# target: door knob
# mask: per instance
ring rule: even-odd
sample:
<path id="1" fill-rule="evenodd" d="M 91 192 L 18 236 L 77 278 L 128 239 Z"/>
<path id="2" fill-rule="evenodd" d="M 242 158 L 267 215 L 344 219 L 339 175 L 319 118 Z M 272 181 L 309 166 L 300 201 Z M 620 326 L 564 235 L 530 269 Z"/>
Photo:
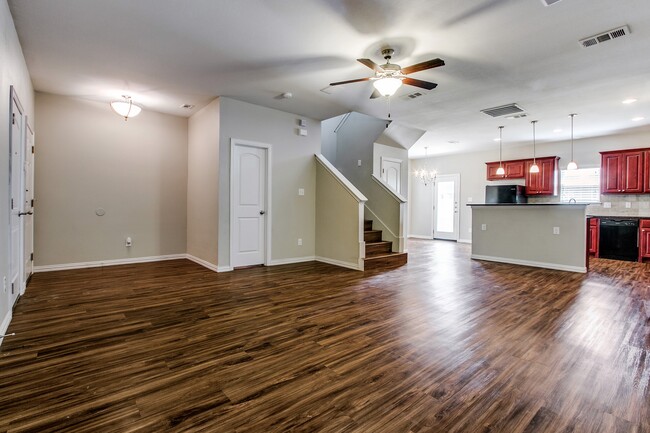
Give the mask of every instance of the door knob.
<path id="1" fill-rule="evenodd" d="M 264 209 L 263 211 L 262 209 L 259 213 L 260 215 L 264 215 L 265 213 Z"/>

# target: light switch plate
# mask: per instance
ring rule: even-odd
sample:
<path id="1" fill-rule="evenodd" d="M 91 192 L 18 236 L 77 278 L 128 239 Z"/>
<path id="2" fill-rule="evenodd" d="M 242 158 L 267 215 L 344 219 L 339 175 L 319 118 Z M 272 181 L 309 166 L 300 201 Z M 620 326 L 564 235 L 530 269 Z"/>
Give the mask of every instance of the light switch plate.
<path id="1" fill-rule="evenodd" d="M 625 208 L 630 209 L 631 207 L 631 202 L 625 202 Z"/>
<path id="2" fill-rule="evenodd" d="M 473 202 L 473 198 L 472 197 L 468 197 L 467 199 L 467 203 L 471 203 Z"/>
<path id="3" fill-rule="evenodd" d="M 611 202 L 604 202 L 603 205 L 604 208 L 611 208 Z"/>
<path id="4" fill-rule="evenodd" d="M 299 188 L 298 190 L 298 194 L 299 196 L 303 196 L 305 195 L 305 191 L 304 188 Z"/>
<path id="5" fill-rule="evenodd" d="M 358 160 L 358 167 L 361 167 L 362 161 L 363 160 Z"/>
<path id="6" fill-rule="evenodd" d="M 481 230 L 484 231 L 488 230 L 487 229 L 487 224 L 482 224 L 481 226 Z"/>
<path id="7" fill-rule="evenodd" d="M 553 234 L 555 235 L 559 235 L 560 233 L 560 227 L 553 227 Z"/>

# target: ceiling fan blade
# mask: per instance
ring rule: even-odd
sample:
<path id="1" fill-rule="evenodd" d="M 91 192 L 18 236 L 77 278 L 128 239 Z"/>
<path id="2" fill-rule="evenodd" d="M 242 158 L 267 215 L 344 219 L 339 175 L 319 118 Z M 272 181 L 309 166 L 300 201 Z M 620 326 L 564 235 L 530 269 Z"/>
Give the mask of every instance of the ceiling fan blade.
<path id="1" fill-rule="evenodd" d="M 444 61 L 438 58 L 427 61 L 423 62 L 407 67 L 401 69 L 401 72 L 406 75 L 416 72 L 446 65 Z"/>
<path id="2" fill-rule="evenodd" d="M 352 83 L 366 81 L 370 80 L 370 77 L 366 78 L 356 79 L 344 81 L 331 83 L 328 85 L 333 86 L 339 85 Z"/>
<path id="3" fill-rule="evenodd" d="M 379 91 L 375 89 L 372 94 L 371 93 L 370 99 L 374 99 L 379 98 L 382 96 L 380 92 Z"/>
<path id="4" fill-rule="evenodd" d="M 431 90 L 437 87 L 436 83 L 424 81 L 407 77 L 402 80 L 403 84 L 405 84 L 422 88 L 429 90 Z"/>
<path id="5" fill-rule="evenodd" d="M 364 58 L 362 59 L 357 59 L 357 61 L 361 63 L 371 69 L 372 69 L 377 72 L 382 72 L 383 68 L 370 59 L 366 59 Z"/>

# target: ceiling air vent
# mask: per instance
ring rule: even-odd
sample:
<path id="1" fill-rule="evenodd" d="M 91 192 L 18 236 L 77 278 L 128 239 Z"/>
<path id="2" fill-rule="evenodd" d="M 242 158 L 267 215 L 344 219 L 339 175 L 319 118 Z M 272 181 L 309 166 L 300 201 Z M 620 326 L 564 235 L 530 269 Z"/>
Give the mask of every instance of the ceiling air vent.
<path id="1" fill-rule="evenodd" d="M 579 41 L 580 45 L 584 47 L 590 47 L 598 44 L 630 34 L 630 30 L 628 26 L 623 26 L 606 32 L 585 38 Z"/>
<path id="2" fill-rule="evenodd" d="M 559 2 L 561 0 L 541 0 L 544 5 L 546 6 L 550 6 L 554 4 Z"/>
<path id="3" fill-rule="evenodd" d="M 480 111 L 490 116 L 495 117 L 510 116 L 515 114 L 524 113 L 523 109 L 514 103 L 482 110 Z"/>
<path id="4" fill-rule="evenodd" d="M 407 100 L 410 100 L 418 98 L 424 96 L 424 93 L 420 92 L 415 92 L 410 94 L 404 95 L 400 98 L 402 99 Z"/>

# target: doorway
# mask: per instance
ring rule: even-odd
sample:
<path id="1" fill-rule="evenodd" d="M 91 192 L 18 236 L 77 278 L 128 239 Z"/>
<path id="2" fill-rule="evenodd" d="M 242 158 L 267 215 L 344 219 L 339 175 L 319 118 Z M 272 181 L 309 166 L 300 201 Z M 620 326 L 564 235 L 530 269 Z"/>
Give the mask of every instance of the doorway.
<path id="1" fill-rule="evenodd" d="M 392 190 L 398 194 L 401 194 L 401 165 L 402 161 L 398 159 L 391 158 L 385 157 L 381 157 L 380 166 L 381 174 L 381 178 Z"/>
<path id="2" fill-rule="evenodd" d="M 29 123 L 29 119 L 25 115 L 25 143 L 23 155 L 23 171 L 24 181 L 22 206 L 23 240 L 23 263 L 21 291 L 22 296 L 33 273 L 33 267 L 34 257 L 33 253 L 34 215 L 34 190 L 33 186 L 34 180 L 34 133 Z"/>
<path id="3" fill-rule="evenodd" d="M 231 267 L 240 267 L 267 264 L 270 254 L 270 226 L 271 216 L 269 211 L 271 206 L 270 177 L 270 146 L 266 144 L 233 139 L 231 143 L 231 201 L 230 205 L 231 211 L 230 225 Z"/>
<path id="4" fill-rule="evenodd" d="M 452 174 L 450 175 L 440 175 L 436 177 L 434 192 L 434 239 L 453 240 L 458 242 L 459 234 L 459 210 L 458 206 L 459 200 L 460 178 L 460 174 Z"/>
<path id="5" fill-rule="evenodd" d="M 23 239 L 24 231 L 23 222 L 21 218 L 24 214 L 22 210 L 23 205 L 24 173 L 23 165 L 24 153 L 24 128 L 25 122 L 22 106 L 12 85 L 11 90 L 10 137 L 10 156 L 9 167 L 10 201 L 9 205 L 10 211 L 9 270 L 9 283 L 7 289 L 9 307 L 12 308 L 23 290 L 22 268 L 23 254 Z"/>

